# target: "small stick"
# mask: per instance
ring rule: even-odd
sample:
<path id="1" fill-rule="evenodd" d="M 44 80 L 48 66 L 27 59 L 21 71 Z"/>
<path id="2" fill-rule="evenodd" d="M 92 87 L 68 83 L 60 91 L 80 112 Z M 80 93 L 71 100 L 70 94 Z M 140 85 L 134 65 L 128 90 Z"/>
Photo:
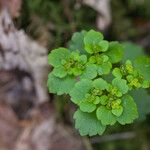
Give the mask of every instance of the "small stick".
<path id="1" fill-rule="evenodd" d="M 91 138 L 90 140 L 92 144 L 100 143 L 104 142 L 113 141 L 120 140 L 131 139 L 136 137 L 136 134 L 133 132 L 126 132 L 122 133 L 118 133 L 110 135 L 103 136 L 99 137 Z"/>

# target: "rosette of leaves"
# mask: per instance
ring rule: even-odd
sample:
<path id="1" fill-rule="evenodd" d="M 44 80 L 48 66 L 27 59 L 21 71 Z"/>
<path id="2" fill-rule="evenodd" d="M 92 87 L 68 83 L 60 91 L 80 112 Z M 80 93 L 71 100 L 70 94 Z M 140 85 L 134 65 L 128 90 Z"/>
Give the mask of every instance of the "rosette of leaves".
<path id="1" fill-rule="evenodd" d="M 147 81 L 143 78 L 148 77 L 146 70 L 143 77 L 140 73 L 139 70 L 135 69 L 130 60 L 127 60 L 125 64 L 113 69 L 113 64 L 121 62 L 123 55 L 123 46 L 118 42 L 109 42 L 104 39 L 102 33 L 92 30 L 88 31 L 84 31 L 75 33 L 69 43 L 69 48 L 60 48 L 52 50 L 48 57 L 48 62 L 53 68 L 51 72 L 48 76 L 48 80 L 47 84 L 48 86 L 49 92 L 59 95 L 65 94 L 69 94 L 72 102 L 78 106 L 78 108 L 74 115 L 75 122 L 75 126 L 79 131 L 81 135 L 87 135 L 92 136 L 97 134 L 101 135 L 105 130 L 107 125 L 113 125 L 118 121 L 121 125 L 132 123 L 138 116 L 137 107 L 133 99 L 128 92 L 133 89 L 142 88 L 147 88 L 150 86 L 149 81 Z M 112 72 L 114 79 L 109 82 L 103 79 L 104 75 L 110 76 Z M 138 60 L 137 66 L 143 69 Z"/>
<path id="2" fill-rule="evenodd" d="M 74 114 L 75 124 L 76 124 L 76 128 L 79 129 L 81 135 L 85 135 L 102 134 L 105 130 L 107 125 L 112 125 L 116 123 L 117 121 L 121 124 L 125 124 L 130 123 L 139 116 L 138 115 L 138 114 L 136 105 L 132 97 L 128 95 L 124 95 L 128 92 L 128 88 L 126 80 L 118 78 L 113 79 L 112 83 L 111 84 L 106 82 L 106 81 L 101 78 L 98 78 L 94 80 L 84 79 L 75 84 L 75 85 L 70 94 L 71 98 L 71 101 L 79 106 L 79 110 Z M 90 116 L 94 116 L 90 119 L 88 124 L 96 127 L 93 127 L 98 129 L 93 133 L 91 132 L 95 129 L 91 128 L 90 127 L 87 131 L 87 124 L 88 120 L 85 120 L 87 121 L 81 123 L 82 118 L 84 115 L 85 119 L 89 117 Z M 91 120 L 92 119 L 93 119 L 94 122 L 98 122 L 96 124 L 92 124 Z"/>
<path id="3" fill-rule="evenodd" d="M 48 79 L 48 85 L 52 85 L 53 86 L 49 86 L 49 91 L 53 93 L 58 93 L 56 94 L 60 95 L 65 93 L 68 94 L 70 89 L 74 86 L 76 79 L 76 77 L 82 74 L 85 69 L 85 65 L 87 61 L 87 59 L 86 55 L 80 55 L 79 52 L 70 52 L 68 49 L 64 48 L 59 48 L 54 50 L 49 54 L 48 59 L 49 64 L 53 66 L 54 67 L 52 72 L 49 74 Z"/>
<path id="4" fill-rule="evenodd" d="M 81 55 L 77 52 L 71 52 L 67 49 L 63 48 L 58 48 L 60 49 L 56 49 L 52 51 L 49 55 L 49 64 L 51 64 L 54 68 L 52 72 L 53 72 L 53 73 L 56 77 L 63 78 L 67 76 L 67 75 L 78 76 L 82 73 L 85 67 L 86 61 L 87 63 L 87 59 L 86 55 Z"/>
<path id="5" fill-rule="evenodd" d="M 122 57 L 123 53 L 123 49 L 122 45 L 117 42 L 109 42 L 105 40 L 104 39 L 103 35 L 99 32 L 95 32 L 94 30 L 90 30 L 90 31 L 86 33 L 83 40 L 85 50 L 89 55 L 90 53 L 89 62 L 89 63 L 94 64 L 97 66 L 97 72 L 99 75 L 108 74 L 109 74 L 112 67 L 112 63 L 116 63 L 119 62 Z"/>

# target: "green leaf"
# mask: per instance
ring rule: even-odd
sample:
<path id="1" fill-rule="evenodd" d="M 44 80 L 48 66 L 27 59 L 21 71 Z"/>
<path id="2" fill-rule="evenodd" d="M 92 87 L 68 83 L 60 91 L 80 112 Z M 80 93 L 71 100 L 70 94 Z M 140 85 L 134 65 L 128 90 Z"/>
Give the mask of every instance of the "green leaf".
<path id="1" fill-rule="evenodd" d="M 79 76 L 81 73 L 82 75 L 82 70 L 81 70 L 78 68 L 72 68 L 70 71 L 74 74 L 72 75 Z"/>
<path id="2" fill-rule="evenodd" d="M 114 41 L 109 43 L 109 47 L 106 53 L 105 53 L 108 57 L 109 55 L 109 59 L 111 63 L 117 63 L 121 61 L 123 57 L 123 52 L 124 52 L 122 44 L 121 44 L 118 42 Z"/>
<path id="3" fill-rule="evenodd" d="M 100 75 L 104 75 L 109 74 L 112 67 L 111 63 L 110 62 L 107 62 L 103 63 L 103 64 L 98 66 L 98 74 Z"/>
<path id="4" fill-rule="evenodd" d="M 79 59 L 79 61 L 83 63 L 84 65 L 87 61 L 87 56 L 85 55 L 81 55 Z"/>
<path id="5" fill-rule="evenodd" d="M 91 54 L 95 51 L 93 51 L 93 46 L 95 45 L 99 45 L 97 44 L 103 40 L 103 35 L 99 32 L 93 31 L 95 30 L 91 30 L 88 32 L 87 33 L 84 38 L 84 43 L 85 47 L 84 47 L 87 52 Z"/>
<path id="6" fill-rule="evenodd" d="M 85 99 L 85 96 L 91 88 L 92 86 L 92 81 L 87 79 L 84 79 L 76 83 L 74 87 L 71 91 L 70 93 L 71 99 L 71 101 L 75 103 L 75 104 L 79 104 L 81 101 Z"/>
<path id="7" fill-rule="evenodd" d="M 74 78 L 67 76 L 64 78 L 59 78 L 55 76 L 51 73 L 48 75 L 48 78 L 47 85 L 50 93 L 57 93 L 57 95 L 68 94 L 74 86 L 76 81 L 75 80 Z"/>
<path id="8" fill-rule="evenodd" d="M 78 51 L 73 51 L 72 53 L 71 51 L 70 57 L 74 60 L 79 61 L 80 55 Z"/>
<path id="9" fill-rule="evenodd" d="M 137 108 L 136 104 L 131 96 L 127 95 L 125 95 L 122 99 L 123 112 L 121 116 L 117 118 L 117 120 L 120 124 L 124 125 L 125 124 L 129 124 L 133 122 L 133 120 L 134 120 L 139 117 L 138 116 Z"/>
<path id="10" fill-rule="evenodd" d="M 79 105 L 81 111 L 90 113 L 91 112 L 92 112 L 96 109 L 96 105 L 92 103 L 86 101 L 82 101 Z"/>
<path id="11" fill-rule="evenodd" d="M 98 120 L 100 120 L 101 121 L 103 125 L 111 125 L 115 124 L 116 120 L 115 116 L 113 115 L 110 109 L 108 109 L 104 106 L 100 106 L 97 110 L 96 113 Z"/>
<path id="12" fill-rule="evenodd" d="M 96 134 L 102 135 L 106 128 L 106 126 L 103 126 L 100 121 L 98 121 L 94 112 L 92 113 L 88 113 L 82 112 L 82 111 L 78 109 L 75 113 L 73 118 L 75 119 L 75 128 L 79 130 L 81 136 L 83 136 L 87 135 L 91 136 L 98 135 Z"/>
<path id="13" fill-rule="evenodd" d="M 57 48 L 59 49 L 55 49 L 50 52 L 48 56 L 48 63 L 53 66 L 56 67 L 57 67 L 61 65 L 61 61 L 64 59 L 68 58 L 70 54 L 68 50 L 69 49 L 63 48 Z"/>
<path id="14" fill-rule="evenodd" d="M 137 89 L 130 92 L 130 93 L 132 97 L 134 97 L 136 103 L 138 108 L 139 116 L 138 120 L 141 121 L 143 121 L 148 113 L 149 115 L 150 113 L 150 94 L 144 89 Z"/>
<path id="15" fill-rule="evenodd" d="M 148 57 L 141 57 L 137 58 L 134 62 L 134 65 L 137 70 L 138 70 L 140 74 L 144 76 L 144 79 L 150 81 L 150 58 Z"/>
<path id="16" fill-rule="evenodd" d="M 119 117 L 123 112 L 123 107 L 121 106 L 118 107 L 111 110 L 111 111 L 115 116 Z"/>
<path id="17" fill-rule="evenodd" d="M 99 89 L 103 90 L 108 88 L 108 83 L 104 80 L 101 78 L 97 78 L 99 79 L 95 79 L 93 82 L 93 86 L 96 88 L 100 88 Z"/>
<path id="18" fill-rule="evenodd" d="M 107 51 L 109 46 L 109 42 L 105 40 L 102 41 L 98 43 L 100 44 L 97 44 L 101 47 L 100 48 L 99 52 L 103 52 Z"/>
<path id="19" fill-rule="evenodd" d="M 88 64 L 86 67 L 85 71 L 84 72 L 80 77 L 82 79 L 83 78 L 92 79 L 96 77 L 97 75 L 97 66 L 94 64 Z"/>
<path id="20" fill-rule="evenodd" d="M 147 80 L 143 81 L 142 86 L 142 88 L 149 88 L 150 86 L 150 81 L 145 81 Z"/>
<path id="21" fill-rule="evenodd" d="M 95 56 L 91 56 L 89 59 L 89 63 L 94 64 L 97 62 L 97 61 Z"/>
<path id="22" fill-rule="evenodd" d="M 93 104 L 97 105 L 98 104 L 100 103 L 100 97 L 98 96 L 96 96 L 95 101 L 94 99 Z"/>
<path id="23" fill-rule="evenodd" d="M 102 58 L 103 62 L 108 62 L 109 58 L 107 55 L 101 54 L 100 57 Z"/>
<path id="24" fill-rule="evenodd" d="M 114 68 L 112 72 L 113 76 L 117 78 L 122 78 L 122 75 L 119 68 Z"/>
<path id="25" fill-rule="evenodd" d="M 86 35 L 87 31 L 82 31 L 80 32 L 75 32 L 72 37 L 70 42 L 69 43 L 69 50 L 73 51 L 77 50 L 82 54 L 86 54 L 87 53 L 84 49 L 84 35 Z"/>
<path id="26" fill-rule="evenodd" d="M 130 60 L 133 61 L 138 57 L 141 56 L 144 56 L 145 55 L 144 50 L 142 47 L 136 44 L 129 42 L 126 42 L 122 43 L 122 44 L 124 48 L 124 56 L 122 60 L 124 64 L 128 58 Z"/>
<path id="27" fill-rule="evenodd" d="M 123 79 L 118 78 L 114 78 L 116 79 L 113 79 L 112 84 L 119 89 L 119 91 L 123 94 L 127 93 L 129 88 L 127 84 L 127 81 Z"/>
<path id="28" fill-rule="evenodd" d="M 101 105 L 106 105 L 108 100 L 108 97 L 105 95 L 103 95 L 99 97 L 99 100 Z"/>
<path id="29" fill-rule="evenodd" d="M 53 76 L 54 75 L 57 77 L 62 78 L 66 76 L 67 74 L 67 70 L 66 72 L 63 66 L 58 66 L 60 67 L 55 67 L 52 72 L 53 72 Z"/>

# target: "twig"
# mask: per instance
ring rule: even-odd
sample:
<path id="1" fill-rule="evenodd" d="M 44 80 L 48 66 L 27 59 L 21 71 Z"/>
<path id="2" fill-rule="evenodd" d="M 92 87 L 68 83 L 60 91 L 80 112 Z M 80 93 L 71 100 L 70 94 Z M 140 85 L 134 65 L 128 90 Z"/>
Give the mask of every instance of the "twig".
<path id="1" fill-rule="evenodd" d="M 92 147 L 89 139 L 85 137 L 84 139 L 83 137 L 83 142 L 85 146 L 86 150 L 93 150 L 93 148 Z"/>
<path id="2" fill-rule="evenodd" d="M 92 144 L 105 142 L 112 141 L 120 140 L 131 139 L 136 137 L 136 134 L 133 132 L 126 132 L 122 133 L 118 133 L 110 135 L 103 136 L 101 137 L 97 137 L 93 138 L 90 140 Z"/>

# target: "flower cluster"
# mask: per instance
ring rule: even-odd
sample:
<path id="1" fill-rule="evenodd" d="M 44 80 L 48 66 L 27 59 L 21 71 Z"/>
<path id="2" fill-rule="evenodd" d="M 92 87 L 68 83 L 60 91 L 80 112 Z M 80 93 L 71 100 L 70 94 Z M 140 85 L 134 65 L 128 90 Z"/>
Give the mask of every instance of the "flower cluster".
<path id="1" fill-rule="evenodd" d="M 129 60 L 127 60 L 125 64 L 126 65 L 121 65 L 121 67 L 119 68 L 115 68 L 113 71 L 113 73 L 114 77 L 121 78 L 125 79 L 126 80 L 130 90 L 137 88 L 148 88 L 150 86 L 150 82 L 143 79 L 145 78 L 140 74 L 139 73 L 133 66 L 131 61 Z"/>

